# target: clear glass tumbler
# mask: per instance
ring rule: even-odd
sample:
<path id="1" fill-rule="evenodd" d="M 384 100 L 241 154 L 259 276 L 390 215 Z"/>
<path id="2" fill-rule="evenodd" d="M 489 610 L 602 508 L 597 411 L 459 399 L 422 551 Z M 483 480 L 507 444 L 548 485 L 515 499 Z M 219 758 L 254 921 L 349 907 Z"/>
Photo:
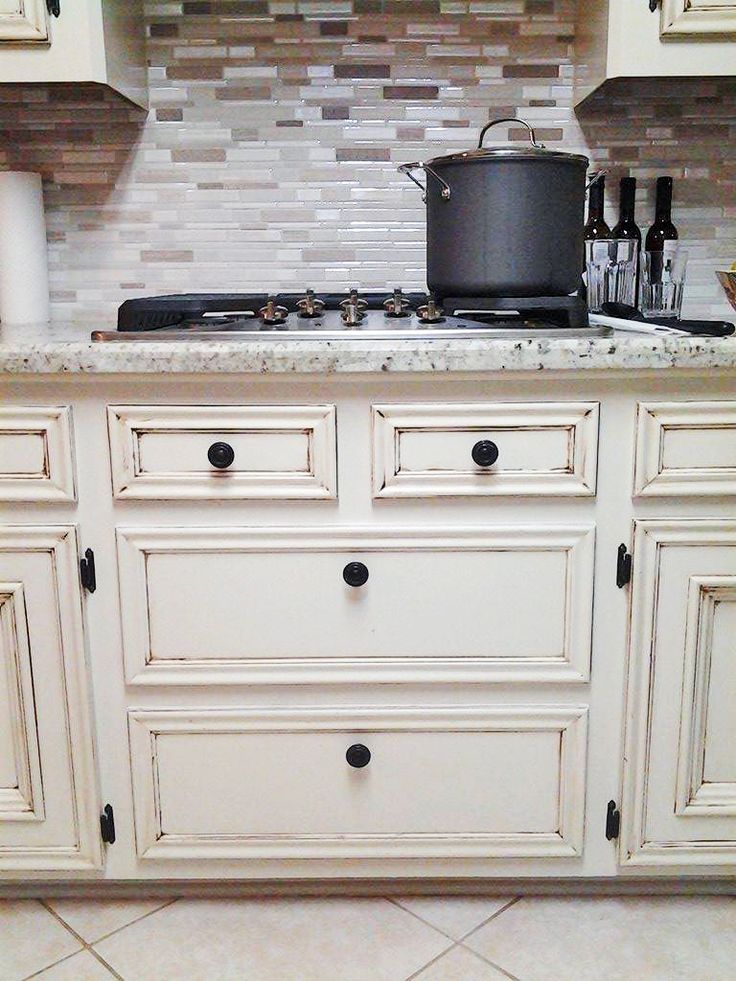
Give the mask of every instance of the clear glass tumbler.
<path id="1" fill-rule="evenodd" d="M 592 312 L 599 312 L 604 302 L 614 302 L 636 305 L 636 284 L 639 243 L 631 239 L 602 239 L 585 242 L 585 253 L 587 277 L 588 308 Z"/>
<path id="2" fill-rule="evenodd" d="M 641 310 L 645 317 L 661 317 L 679 319 L 682 305 L 688 254 L 677 246 L 669 243 L 663 252 L 643 252 L 641 259 Z"/>

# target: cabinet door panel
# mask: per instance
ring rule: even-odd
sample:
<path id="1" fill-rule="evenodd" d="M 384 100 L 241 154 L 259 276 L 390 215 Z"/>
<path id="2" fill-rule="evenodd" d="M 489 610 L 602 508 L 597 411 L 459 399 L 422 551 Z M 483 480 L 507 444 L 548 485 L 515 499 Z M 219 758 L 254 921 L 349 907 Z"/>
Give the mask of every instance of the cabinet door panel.
<path id="1" fill-rule="evenodd" d="M 584 801 L 586 707 L 523 706 L 502 708 L 328 709 L 310 710 L 133 710 L 129 715 L 138 854 L 142 859 L 391 857 L 456 856 L 574 857 L 581 854 Z M 360 770 L 347 764 L 346 751 L 355 742 L 367 746 L 372 757 Z"/>
<path id="2" fill-rule="evenodd" d="M 661 36 L 691 36 L 700 37 L 710 34 L 719 35 L 736 33 L 736 0 L 662 0 L 661 11 Z"/>
<path id="3" fill-rule="evenodd" d="M 69 871 L 100 867 L 101 861 L 96 790 L 81 621 L 81 603 L 78 583 L 76 534 L 72 527 L 36 527 L 0 526 L 0 749 L 3 758 L 0 768 L 0 870 L 48 870 Z"/>
<path id="4" fill-rule="evenodd" d="M 686 521 L 644 521 L 637 524 L 634 558 L 635 577 L 627 722 L 627 764 L 622 861 L 634 864 L 736 865 L 736 581 L 736 521 Z"/>
<path id="5" fill-rule="evenodd" d="M 219 528 L 119 529 L 118 540 L 125 656 L 129 680 L 136 683 L 203 683 L 207 681 L 344 681 L 359 674 L 378 680 L 432 680 L 437 677 L 560 681 L 583 681 L 589 673 L 592 594 L 593 528 L 517 528 L 429 531 L 423 529 L 353 530 Z M 345 583 L 342 570 L 351 562 L 361 562 L 368 568 L 369 580 L 357 589 Z"/>
<path id="6" fill-rule="evenodd" d="M 49 42 L 49 23 L 46 5 L 46 0 L 0 0 L 0 41 L 21 42 Z"/>

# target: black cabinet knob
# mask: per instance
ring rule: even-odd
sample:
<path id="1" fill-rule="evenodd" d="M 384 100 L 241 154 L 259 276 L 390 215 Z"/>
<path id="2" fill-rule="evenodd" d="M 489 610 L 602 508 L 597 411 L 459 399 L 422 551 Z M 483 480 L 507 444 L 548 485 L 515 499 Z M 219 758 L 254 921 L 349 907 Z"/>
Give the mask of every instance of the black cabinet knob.
<path id="1" fill-rule="evenodd" d="M 364 585 L 367 581 L 369 577 L 369 572 L 367 566 L 360 562 L 350 562 L 343 568 L 343 578 L 345 583 L 353 587 L 359 587 Z"/>
<path id="2" fill-rule="evenodd" d="M 362 768 L 368 765 L 371 759 L 371 752 L 364 744 L 352 744 L 346 752 L 346 759 L 349 765 L 355 768 Z"/>
<path id="3" fill-rule="evenodd" d="M 225 442 L 219 441 L 214 443 L 209 447 L 207 455 L 209 461 L 212 466 L 218 469 L 225 469 L 231 465 L 235 458 L 235 453 L 233 447 Z"/>
<path id="4" fill-rule="evenodd" d="M 493 442 L 489 440 L 480 440 L 472 447 L 472 459 L 479 467 L 488 467 L 493 465 L 499 457 L 499 451 L 497 445 Z"/>

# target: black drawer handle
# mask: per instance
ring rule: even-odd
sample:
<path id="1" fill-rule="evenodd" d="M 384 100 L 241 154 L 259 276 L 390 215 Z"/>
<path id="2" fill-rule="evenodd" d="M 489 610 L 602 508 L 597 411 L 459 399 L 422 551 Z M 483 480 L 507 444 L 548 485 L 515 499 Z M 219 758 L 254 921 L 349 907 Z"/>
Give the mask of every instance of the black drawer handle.
<path id="1" fill-rule="evenodd" d="M 352 744 L 346 752 L 346 760 L 351 767 L 360 768 L 367 766 L 371 759 L 371 752 L 364 744 Z"/>
<path id="2" fill-rule="evenodd" d="M 207 454 L 208 459 L 211 465 L 218 469 L 226 469 L 234 462 L 235 454 L 233 447 L 225 442 L 219 441 L 212 444 L 209 448 Z"/>
<path id="3" fill-rule="evenodd" d="M 497 461 L 499 454 L 498 446 L 493 442 L 489 440 L 480 440 L 472 447 L 472 459 L 479 467 L 490 467 Z"/>
<path id="4" fill-rule="evenodd" d="M 367 581 L 369 577 L 369 571 L 366 565 L 360 562 L 350 562 L 343 568 L 343 578 L 346 584 L 353 587 L 359 587 L 364 585 Z"/>

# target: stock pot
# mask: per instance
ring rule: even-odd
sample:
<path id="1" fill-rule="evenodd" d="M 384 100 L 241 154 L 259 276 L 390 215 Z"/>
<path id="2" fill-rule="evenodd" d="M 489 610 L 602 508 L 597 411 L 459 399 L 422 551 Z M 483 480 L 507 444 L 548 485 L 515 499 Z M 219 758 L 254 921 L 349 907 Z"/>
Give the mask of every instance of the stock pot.
<path id="1" fill-rule="evenodd" d="M 513 297 L 562 296 L 574 292 L 580 284 L 583 255 L 583 224 L 588 158 L 584 155 L 546 149 L 536 138 L 533 128 L 525 121 L 514 118 L 492 120 L 482 129 L 477 149 L 437 157 L 426 162 L 405 163 L 398 168 L 423 190 L 427 217 L 427 286 L 439 297 Z M 529 144 L 483 147 L 485 136 L 492 126 L 510 123 L 527 128 Z M 419 169 L 426 175 L 426 187 L 413 174 Z"/>

